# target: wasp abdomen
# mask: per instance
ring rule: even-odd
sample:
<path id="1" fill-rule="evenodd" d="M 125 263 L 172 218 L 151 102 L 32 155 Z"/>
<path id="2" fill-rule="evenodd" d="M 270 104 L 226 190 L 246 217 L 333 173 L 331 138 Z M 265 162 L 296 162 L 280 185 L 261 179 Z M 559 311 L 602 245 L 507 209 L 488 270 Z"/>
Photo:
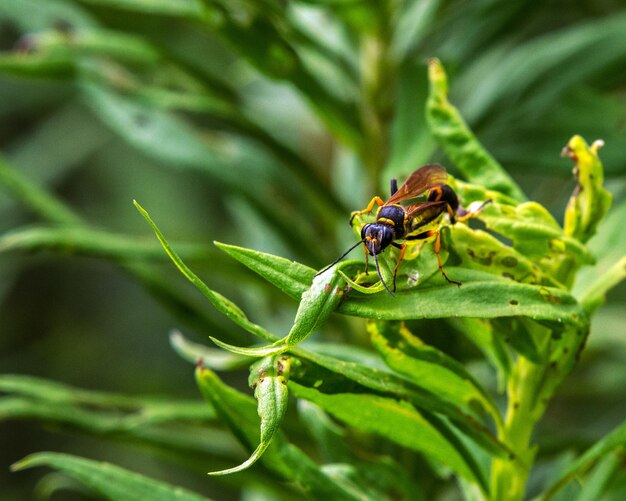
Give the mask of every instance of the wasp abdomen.
<path id="1" fill-rule="evenodd" d="M 459 201 L 457 196 L 453 189 L 449 185 L 445 184 L 442 184 L 431 187 L 429 192 L 428 201 L 433 202 L 445 201 L 449 205 L 453 212 L 456 212 L 459 206 Z"/>

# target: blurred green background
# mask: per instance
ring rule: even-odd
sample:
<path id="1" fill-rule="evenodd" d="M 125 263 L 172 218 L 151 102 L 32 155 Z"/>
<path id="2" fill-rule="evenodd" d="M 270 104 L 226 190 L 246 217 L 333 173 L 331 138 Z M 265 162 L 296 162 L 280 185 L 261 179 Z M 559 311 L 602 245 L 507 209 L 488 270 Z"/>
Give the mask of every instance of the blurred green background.
<path id="1" fill-rule="evenodd" d="M 199 342 L 213 335 L 236 345 L 250 339 L 209 308 L 167 260 L 131 200 L 138 199 L 205 282 L 241 305 L 252 320 L 279 334 L 289 331 L 296 305 L 213 247 L 213 239 L 277 254 L 318 268 L 332 260 L 354 239 L 346 224 L 349 212 L 363 207 L 375 192 L 385 196 L 390 176 L 404 177 L 422 163 L 438 160 L 455 172 L 427 132 L 423 114 L 427 88 L 425 59 L 439 56 L 449 72 L 451 97 L 481 141 L 534 199 L 547 206 L 559 220 L 574 185 L 570 161 L 558 155 L 573 133 L 607 142 L 601 152 L 608 187 L 615 196 L 612 212 L 591 246 L 609 266 L 626 248 L 622 224 L 626 215 L 626 6 L 623 1 L 381 1 L 265 1 L 0 0 L 0 151 L 4 166 L 58 196 L 94 233 L 89 242 L 78 242 L 70 235 L 56 242 L 44 230 L 57 227 L 4 186 L 0 191 L 0 372 L 36 375 L 91 389 L 197 398 L 191 367 L 169 348 L 168 333 L 176 327 Z M 587 351 L 550 409 L 541 431 L 546 476 L 552 464 L 574 447 L 587 445 L 622 419 L 626 411 L 625 288 L 615 289 L 596 320 Z M 220 499 L 237 498 L 237 490 L 181 466 L 129 446 L 63 431 L 51 432 L 34 423 L 9 421 L 0 425 L 0 487 L 3 499 L 28 499 L 41 471 L 10 474 L 7 466 L 33 451 L 58 450 L 110 461 Z M 481 372 L 475 351 L 438 323 L 426 338 Z M 367 344 L 362 322 L 338 318 L 319 338 Z M 142 250 L 129 259 L 123 250 L 126 243 Z M 243 386 L 246 378 L 233 375 L 234 384 Z"/>

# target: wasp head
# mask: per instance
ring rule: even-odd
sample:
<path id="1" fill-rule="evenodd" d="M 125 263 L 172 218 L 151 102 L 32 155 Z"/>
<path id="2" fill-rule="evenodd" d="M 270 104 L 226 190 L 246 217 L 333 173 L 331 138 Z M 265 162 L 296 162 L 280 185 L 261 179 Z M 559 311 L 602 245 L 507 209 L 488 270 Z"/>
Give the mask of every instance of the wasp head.
<path id="1" fill-rule="evenodd" d="M 390 245 L 394 238 L 393 231 L 391 227 L 385 224 L 377 223 L 371 223 L 364 226 L 361 231 L 361 237 L 370 255 L 374 256 L 380 254 L 384 249 Z"/>

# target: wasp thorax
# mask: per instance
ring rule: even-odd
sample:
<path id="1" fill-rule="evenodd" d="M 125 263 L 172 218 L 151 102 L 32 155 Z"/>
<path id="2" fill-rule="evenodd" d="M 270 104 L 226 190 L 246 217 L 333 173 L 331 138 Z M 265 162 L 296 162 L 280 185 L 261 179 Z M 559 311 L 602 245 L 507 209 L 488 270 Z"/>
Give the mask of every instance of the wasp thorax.
<path id="1" fill-rule="evenodd" d="M 394 238 L 393 230 L 390 226 L 380 223 L 371 223 L 364 226 L 361 231 L 361 237 L 366 247 L 371 255 L 376 255 L 382 252 L 386 247 L 390 245 Z"/>

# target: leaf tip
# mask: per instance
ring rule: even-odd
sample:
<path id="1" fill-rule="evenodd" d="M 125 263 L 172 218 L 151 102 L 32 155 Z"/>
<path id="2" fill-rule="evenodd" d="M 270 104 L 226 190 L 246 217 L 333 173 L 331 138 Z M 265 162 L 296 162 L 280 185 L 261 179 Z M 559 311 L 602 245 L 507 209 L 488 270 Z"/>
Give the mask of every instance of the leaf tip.
<path id="1" fill-rule="evenodd" d="M 22 470 L 28 468 L 27 458 L 18 461 L 10 465 L 9 470 L 12 472 L 17 472 Z"/>
<path id="2" fill-rule="evenodd" d="M 12 464 L 11 464 L 9 468 L 11 472 L 16 472 L 24 470 L 36 465 L 36 454 L 32 454 L 23 458 Z"/>

